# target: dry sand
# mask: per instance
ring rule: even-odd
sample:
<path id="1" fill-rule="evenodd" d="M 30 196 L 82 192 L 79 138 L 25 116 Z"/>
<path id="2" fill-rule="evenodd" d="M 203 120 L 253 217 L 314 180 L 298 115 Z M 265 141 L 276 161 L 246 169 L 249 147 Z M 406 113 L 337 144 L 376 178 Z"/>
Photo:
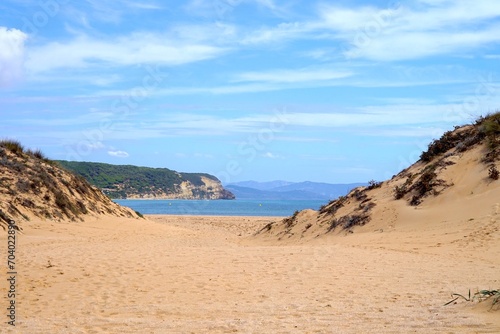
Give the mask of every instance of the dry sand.
<path id="1" fill-rule="evenodd" d="M 421 227 L 410 225 L 381 232 L 376 225 L 345 236 L 337 236 L 306 243 L 277 244 L 267 240 L 248 237 L 256 230 L 276 218 L 246 217 L 149 216 L 149 221 L 113 218 L 74 223 L 33 222 L 24 225 L 24 232 L 18 235 L 17 255 L 18 291 L 17 325 L 14 331 L 2 320 L 0 332 L 5 333 L 277 333 L 500 333 L 500 311 L 489 311 L 489 305 L 462 302 L 444 307 L 452 292 L 467 294 L 468 290 L 500 288 L 500 256 L 498 223 L 499 205 L 488 212 L 488 235 L 466 220 L 459 226 L 449 226 L 446 221 L 437 222 L 422 232 Z M 7 313 L 6 280 L 1 279 L 2 311 Z M 7 240 L 4 232 L 0 237 L 0 254 L 6 259 Z M 2 265 L 3 278 L 7 269 Z"/>

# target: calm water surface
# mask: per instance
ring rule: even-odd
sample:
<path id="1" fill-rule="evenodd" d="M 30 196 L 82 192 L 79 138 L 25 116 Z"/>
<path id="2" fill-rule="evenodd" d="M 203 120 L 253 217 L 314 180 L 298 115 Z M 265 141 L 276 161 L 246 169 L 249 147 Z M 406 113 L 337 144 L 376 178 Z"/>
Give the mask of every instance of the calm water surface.
<path id="1" fill-rule="evenodd" d="M 161 214 L 184 215 L 203 215 L 226 216 L 291 216 L 296 210 L 311 209 L 317 210 L 322 205 L 326 204 L 329 201 L 319 200 L 265 200 L 261 201 L 257 200 L 113 200 L 119 204 L 128 207 L 143 214 Z"/>

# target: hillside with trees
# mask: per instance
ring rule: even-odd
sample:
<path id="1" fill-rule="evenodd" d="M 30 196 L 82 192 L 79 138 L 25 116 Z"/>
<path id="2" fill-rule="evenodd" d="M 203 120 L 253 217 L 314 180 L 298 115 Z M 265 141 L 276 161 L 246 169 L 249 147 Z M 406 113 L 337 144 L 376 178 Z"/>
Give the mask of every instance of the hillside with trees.
<path id="1" fill-rule="evenodd" d="M 108 196 L 115 199 L 138 198 L 151 198 L 160 199 L 164 198 L 191 199 L 234 199 L 234 195 L 229 191 L 223 188 L 219 180 L 214 176 L 204 173 L 182 173 L 166 168 L 158 168 L 142 167 L 130 165 L 116 165 L 91 162 L 57 161 L 62 167 L 75 173 L 83 177 L 89 182 L 99 188 Z"/>

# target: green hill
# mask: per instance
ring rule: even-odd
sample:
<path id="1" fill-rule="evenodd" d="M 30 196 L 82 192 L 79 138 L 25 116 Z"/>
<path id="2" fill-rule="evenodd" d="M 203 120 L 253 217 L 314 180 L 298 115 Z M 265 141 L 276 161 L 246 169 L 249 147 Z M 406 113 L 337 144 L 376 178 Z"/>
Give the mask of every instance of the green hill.
<path id="1" fill-rule="evenodd" d="M 116 165 L 91 162 L 57 161 L 62 167 L 83 177 L 89 182 L 101 189 L 107 195 L 112 198 L 118 199 L 133 198 L 150 198 L 207 199 L 234 199 L 234 195 L 230 192 L 223 188 L 219 180 L 215 177 L 211 175 L 203 173 L 181 173 L 165 168 L 157 168 L 141 167 L 130 165 Z"/>

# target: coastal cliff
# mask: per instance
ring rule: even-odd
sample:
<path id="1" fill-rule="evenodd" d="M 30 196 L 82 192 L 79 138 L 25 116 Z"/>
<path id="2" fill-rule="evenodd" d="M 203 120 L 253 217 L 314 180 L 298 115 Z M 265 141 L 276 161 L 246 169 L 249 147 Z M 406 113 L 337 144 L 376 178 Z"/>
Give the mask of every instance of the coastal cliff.
<path id="1" fill-rule="evenodd" d="M 153 168 L 128 165 L 115 165 L 100 163 L 89 162 L 57 161 L 61 166 L 83 177 L 90 183 L 100 188 L 105 194 L 114 199 L 208 199 L 212 200 L 221 199 L 234 199 L 235 197 L 232 193 L 224 188 L 219 180 L 214 176 L 203 173 L 182 173 L 165 168 Z"/>

